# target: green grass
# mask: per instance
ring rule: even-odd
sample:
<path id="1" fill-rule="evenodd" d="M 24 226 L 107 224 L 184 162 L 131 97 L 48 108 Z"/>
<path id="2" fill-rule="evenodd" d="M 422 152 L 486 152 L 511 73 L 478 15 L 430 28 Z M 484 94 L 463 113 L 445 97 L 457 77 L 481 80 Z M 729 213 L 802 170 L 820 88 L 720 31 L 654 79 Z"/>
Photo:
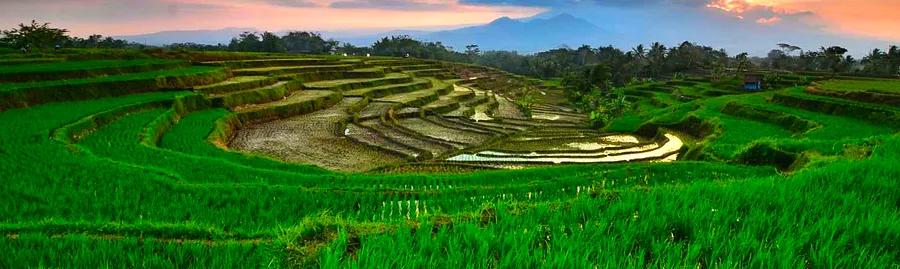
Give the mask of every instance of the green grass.
<path id="1" fill-rule="evenodd" d="M 305 91 L 296 92 L 288 96 L 283 99 L 263 104 L 237 109 L 237 116 L 242 123 L 258 122 L 267 121 L 301 115 L 332 106 L 342 99 L 340 93 L 328 91 L 303 90 Z"/>
<path id="2" fill-rule="evenodd" d="M 692 82 L 691 86 L 677 85 L 677 90 L 671 94 L 657 91 L 650 97 L 638 97 L 640 103 L 650 99 L 663 100 L 663 107 L 640 105 L 643 109 L 616 119 L 607 125 L 606 130 L 626 132 L 634 131 L 646 123 L 669 125 L 677 123 L 689 115 L 696 116 L 703 120 L 715 123 L 720 129 L 715 135 L 707 140 L 704 151 L 720 159 L 728 160 L 733 159 L 748 149 L 748 145 L 763 142 L 773 142 L 777 145 L 793 152 L 813 151 L 819 154 L 832 155 L 840 155 L 844 153 L 847 145 L 867 145 L 874 139 L 883 138 L 899 130 L 890 123 L 878 123 L 868 120 L 862 120 L 866 115 L 851 114 L 835 115 L 788 106 L 768 101 L 774 93 L 766 92 L 697 99 L 693 101 L 683 102 L 675 100 L 673 96 L 680 92 L 701 94 L 705 91 L 716 90 L 716 87 L 704 82 Z M 816 123 L 819 127 L 799 134 L 768 119 L 750 118 L 726 114 L 722 110 L 730 102 L 736 102 L 743 105 L 767 111 L 772 111 Z M 870 104 L 805 94 L 800 86 L 777 91 L 780 94 L 797 95 L 855 106 L 889 109 L 882 105 Z"/>
<path id="3" fill-rule="evenodd" d="M 376 99 L 377 101 L 398 103 L 404 106 L 415 107 L 424 105 L 436 100 L 441 96 L 446 94 L 452 90 L 452 85 L 443 82 L 435 79 L 429 79 L 432 85 L 430 88 L 416 91 L 396 94 Z"/>
<path id="4" fill-rule="evenodd" d="M 125 74 L 119 75 L 90 78 L 63 80 L 43 81 L 19 83 L 0 83 L 0 91 L 28 90 L 64 86 L 73 86 L 90 84 L 133 81 L 144 80 L 153 80 L 158 78 L 190 76 L 190 75 L 207 73 L 221 70 L 220 68 L 212 67 L 187 67 L 185 68 L 173 69 L 134 73 Z"/>
<path id="5" fill-rule="evenodd" d="M 195 87 L 194 90 L 208 94 L 212 94 L 236 91 L 260 87 L 273 84 L 277 81 L 273 78 L 262 76 L 238 76 L 218 83 L 200 86 L 201 87 Z"/>
<path id="6" fill-rule="evenodd" d="M 285 66 L 263 67 L 240 69 L 234 70 L 235 74 L 247 76 L 254 76 L 273 75 L 282 74 L 329 71 L 344 71 L 352 69 L 354 65 L 306 65 L 302 66 Z"/>
<path id="7" fill-rule="evenodd" d="M 139 59 L 135 60 L 99 60 L 77 61 L 65 61 L 50 63 L 45 63 L 9 66 L 0 66 L 0 76 L 20 76 L 35 73 L 59 73 L 71 71 L 86 71 L 100 69 L 118 68 L 136 66 L 151 66 L 163 64 L 176 64 L 183 63 L 183 61 L 173 60 L 149 59 Z"/>
<path id="8" fill-rule="evenodd" d="M 5 59 L 0 59 L 0 65 L 21 65 L 25 64 L 46 63 L 59 62 L 64 60 L 64 58 L 7 58 L 6 59 L 7 55 L 3 55 Z"/>
<path id="9" fill-rule="evenodd" d="M 51 102 L 92 99 L 98 98 L 164 90 L 172 90 L 187 89 L 195 86 L 220 82 L 227 78 L 227 72 L 221 68 L 207 67 L 187 67 L 157 71 L 68 80 L 60 80 L 19 83 L 0 83 L 0 110 L 19 107 L 26 107 Z"/>
<path id="10" fill-rule="evenodd" d="M 413 80 L 410 76 L 400 73 L 390 73 L 380 78 L 362 78 L 350 79 L 330 80 L 306 83 L 304 87 L 308 89 L 317 90 L 336 90 L 347 91 L 362 88 L 374 87 L 402 83 L 408 83 Z"/>
<path id="11" fill-rule="evenodd" d="M 266 67 L 280 66 L 303 65 L 314 65 L 328 63 L 328 59 L 316 58 L 293 57 L 287 58 L 271 58 L 267 57 L 262 59 L 239 60 L 217 61 L 204 62 L 206 64 L 212 64 L 226 66 L 230 68 L 243 68 Z"/>
<path id="12" fill-rule="evenodd" d="M 385 68 L 381 67 L 371 67 L 369 68 L 361 68 L 353 70 L 356 72 L 383 72 Z"/>
<path id="13" fill-rule="evenodd" d="M 160 142 L 160 147 L 198 156 L 209 158 L 226 160 L 233 163 L 256 168 L 286 171 L 294 173 L 330 173 L 326 170 L 312 166 L 296 164 L 289 164 L 266 157 L 249 155 L 243 153 L 227 151 L 214 145 L 209 136 L 215 131 L 217 122 L 230 116 L 230 112 L 224 109 L 208 109 L 190 113 L 183 118 L 167 132 Z"/>
<path id="14" fill-rule="evenodd" d="M 0 122 L 9 127 L 0 132 L 0 227 L 0 267 L 69 267 L 256 268 L 261 267 L 404 268 L 438 267 L 459 268 L 741 268 L 745 267 L 894 268 L 900 266 L 900 208 L 900 187 L 894 179 L 900 178 L 900 135 L 895 123 L 869 119 L 867 115 L 787 105 L 770 100 L 778 94 L 792 94 L 841 105 L 896 111 L 890 107 L 824 96 L 804 95 L 802 87 L 716 97 L 730 86 L 696 80 L 674 83 L 670 93 L 659 83 L 631 88 L 640 108 L 608 123 L 606 131 L 643 132 L 651 124 L 709 136 L 687 139 L 696 159 L 666 164 L 644 163 L 551 166 L 516 170 L 490 170 L 458 174 L 410 173 L 343 173 L 227 150 L 227 139 L 246 122 L 294 116 L 326 107 L 340 99 L 341 91 L 298 91 L 289 98 L 233 111 L 215 105 L 207 96 L 191 91 L 167 91 L 58 100 L 0 111 Z M 432 78 L 357 89 L 359 95 L 409 97 L 421 93 L 451 89 L 448 84 Z M 94 78 L 81 83 L 94 86 L 126 76 L 155 81 L 159 77 L 224 71 L 214 67 L 191 68 Z M 797 156 L 799 165 L 778 172 L 771 162 L 750 162 L 761 144 L 763 151 L 778 149 Z M 379 80 L 375 78 L 336 77 L 315 84 L 332 86 Z M 228 92 L 231 83 L 255 83 L 269 79 L 239 77 L 212 87 Z M 190 56 L 216 58 L 264 57 L 285 58 L 281 55 L 222 54 Z M 732 103 L 772 117 L 723 112 Z M 814 122 L 811 129 L 793 129 L 779 119 Z M 367 63 L 414 65 L 414 60 L 378 60 Z M 41 89 L 14 88 L 23 93 Z M 692 101 L 675 95 L 697 96 Z M 122 90 L 114 84 L 105 91 Z"/>
<path id="15" fill-rule="evenodd" d="M 900 91 L 900 80 L 896 79 L 840 79 L 834 80 L 826 80 L 817 82 L 817 87 L 818 87 L 824 90 L 843 91 L 874 91 L 898 94 Z"/>
<path id="16" fill-rule="evenodd" d="M 895 225 L 900 219 L 894 206 L 900 190 L 896 183 L 883 180 L 900 176 L 900 170 L 891 168 L 900 150 L 897 138 L 879 150 L 882 155 L 871 160 L 835 163 L 826 168 L 814 169 L 787 179 L 776 177 L 753 178 L 739 181 L 697 182 L 639 189 L 608 190 L 595 197 L 583 195 L 573 199 L 534 204 L 524 203 L 501 203 L 485 205 L 496 212 L 483 211 L 470 220 L 457 221 L 431 232 L 435 222 L 426 222 L 417 229 L 402 228 L 398 231 L 363 237 L 353 260 L 337 243 L 330 246 L 320 261 L 326 268 L 355 267 L 374 268 L 407 266 L 418 267 L 439 264 L 451 267 L 493 268 L 500 267 L 613 267 L 617 268 L 746 267 L 884 268 L 896 266 L 900 255 L 895 246 L 900 237 L 900 226 Z"/>
<path id="17" fill-rule="evenodd" d="M 271 264 L 272 256 L 270 246 L 244 242 L 219 242 L 191 241 L 181 242 L 157 240 L 153 238 L 131 237 L 101 237 L 77 234 L 66 234 L 52 237 L 44 234 L 26 234 L 17 234 L 15 239 L 4 237 L 0 240 L 0 249 L 4 254 L 4 258 L 0 261 L 0 265 L 7 268 L 18 267 L 72 267 L 70 266 L 97 268 L 123 267 L 138 268 L 223 268 L 248 267 L 265 267 Z"/>
<path id="18" fill-rule="evenodd" d="M 809 145 L 805 150 L 815 150 L 819 152 L 834 154 L 839 153 L 843 150 L 843 145 L 846 145 L 864 142 L 869 138 L 882 136 L 894 133 L 898 131 L 898 129 L 889 125 L 882 125 L 854 118 L 831 115 L 770 103 L 766 103 L 762 96 L 756 96 L 747 99 L 747 103 L 754 103 L 758 106 L 768 110 L 780 112 L 792 115 L 818 123 L 821 127 L 813 129 L 800 135 L 784 140 L 798 140 Z"/>
<path id="19" fill-rule="evenodd" d="M 562 80 L 562 78 L 553 78 L 549 79 L 543 80 L 543 85 L 545 86 L 556 87 L 561 86 Z"/>
<path id="20" fill-rule="evenodd" d="M 423 89 L 431 87 L 431 81 L 426 79 L 417 78 L 409 83 L 385 85 L 367 88 L 356 89 L 344 92 L 343 96 L 349 96 L 381 97 L 398 93 L 409 92 Z"/>

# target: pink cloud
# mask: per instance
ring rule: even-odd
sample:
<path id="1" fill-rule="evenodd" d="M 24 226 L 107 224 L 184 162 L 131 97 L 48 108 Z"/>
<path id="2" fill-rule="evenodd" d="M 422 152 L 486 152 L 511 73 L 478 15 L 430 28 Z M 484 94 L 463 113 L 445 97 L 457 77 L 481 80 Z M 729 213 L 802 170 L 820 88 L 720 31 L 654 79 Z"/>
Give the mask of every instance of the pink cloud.
<path id="1" fill-rule="evenodd" d="M 766 25 L 770 25 L 775 24 L 781 21 L 782 20 L 781 17 L 775 16 L 767 18 L 758 18 L 760 19 L 756 20 L 756 23 Z"/>
<path id="2" fill-rule="evenodd" d="M 821 25 L 829 31 L 837 33 L 871 37 L 895 41 L 900 41 L 900 24 L 900 2 L 896 0 L 709 0 L 707 7 L 716 9 L 732 14 L 737 17 L 745 17 L 756 18 L 756 22 L 762 24 L 772 24 L 784 22 L 792 16 L 800 16 L 809 15 L 816 20 L 814 24 Z M 769 14 L 762 13 L 755 17 L 749 17 L 752 12 L 765 9 Z"/>
<path id="3" fill-rule="evenodd" d="M 293 30 L 331 31 L 346 30 L 379 31 L 404 28 L 437 28 L 486 23 L 503 16 L 515 18 L 530 17 L 547 9 L 531 7 L 465 5 L 456 1 L 416 0 L 421 5 L 442 7 L 432 9 L 424 8 L 404 9 L 375 6 L 360 8 L 331 8 L 330 4 L 339 0 L 225 0 L 215 1 L 193 0 L 72 0 L 66 1 L 34 0 L 30 2 L 11 2 L 0 1 L 0 28 L 9 28 L 21 22 L 29 21 L 33 19 L 50 22 L 55 26 L 70 29 L 74 35 L 82 36 L 95 33 L 107 35 L 127 35 L 169 30 L 217 29 L 231 27 L 247 27 L 270 31 Z"/>

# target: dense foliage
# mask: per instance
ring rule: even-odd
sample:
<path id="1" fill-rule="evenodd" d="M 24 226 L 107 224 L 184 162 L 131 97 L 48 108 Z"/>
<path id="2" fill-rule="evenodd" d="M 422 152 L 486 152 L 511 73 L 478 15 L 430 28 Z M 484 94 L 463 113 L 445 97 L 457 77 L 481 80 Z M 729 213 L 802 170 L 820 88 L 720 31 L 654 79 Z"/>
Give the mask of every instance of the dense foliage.
<path id="1" fill-rule="evenodd" d="M 245 32 L 232 39 L 227 49 L 233 51 L 256 52 L 284 52 L 314 54 L 323 54 L 333 52 L 336 48 L 339 42 L 332 40 L 325 40 L 319 33 L 307 32 L 290 32 L 283 36 L 279 36 L 270 32 L 257 33 L 253 32 Z"/>
<path id="2" fill-rule="evenodd" d="M 886 77 L 900 77 L 900 48 L 893 46 L 889 47 L 886 51 L 878 48 L 874 49 L 866 56 L 860 60 L 846 54 L 848 50 L 840 46 L 822 47 L 816 50 L 804 50 L 799 47 L 784 43 L 778 44 L 778 48 L 769 52 L 766 58 L 757 59 L 758 64 L 763 67 L 781 70 L 804 72 L 824 72 L 832 74 L 847 74 Z"/>
<path id="3" fill-rule="evenodd" d="M 863 68 L 861 73 L 866 74 L 872 74 L 882 76 L 891 76 L 895 77 L 900 76 L 900 47 L 896 46 L 892 46 L 886 51 L 879 49 L 874 49 L 865 57 L 861 61 Z"/>
<path id="4" fill-rule="evenodd" d="M 384 56 L 405 57 L 412 57 L 426 59 L 437 59 L 453 61 L 464 61 L 467 59 L 463 54 L 453 51 L 439 42 L 424 42 L 413 39 L 407 36 L 393 36 L 383 38 L 375 42 L 372 46 L 372 51 L 374 55 Z"/>
<path id="5" fill-rule="evenodd" d="M 136 47 L 144 47 L 143 45 L 133 44 L 126 41 L 100 35 L 91 35 L 86 39 L 78 37 L 71 37 L 66 34 L 69 30 L 50 27 L 50 23 L 40 23 L 33 21 L 29 24 L 19 24 L 17 28 L 0 31 L 2 38 L 0 38 L 0 47 L 5 47 L 23 50 L 27 52 L 33 50 L 44 50 L 52 48 L 111 48 L 116 49 Z"/>

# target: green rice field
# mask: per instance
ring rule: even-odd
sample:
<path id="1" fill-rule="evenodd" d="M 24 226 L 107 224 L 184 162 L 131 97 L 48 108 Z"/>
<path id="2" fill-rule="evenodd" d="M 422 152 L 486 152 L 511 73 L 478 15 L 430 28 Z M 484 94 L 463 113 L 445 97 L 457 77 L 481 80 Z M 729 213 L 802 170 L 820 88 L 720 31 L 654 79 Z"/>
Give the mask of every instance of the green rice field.
<path id="1" fill-rule="evenodd" d="M 213 52 L 182 59 L 82 60 L 72 57 L 0 61 L 0 207 L 0 268 L 695 268 L 900 268 L 900 109 L 900 80 L 843 77 L 749 93 L 730 83 L 701 78 L 650 81 L 621 88 L 635 109 L 598 127 L 590 127 L 587 114 L 566 106 L 559 79 L 543 81 L 480 66 L 411 58 L 268 55 Z M 527 87 L 544 93 L 527 111 L 516 105 L 515 89 Z"/>

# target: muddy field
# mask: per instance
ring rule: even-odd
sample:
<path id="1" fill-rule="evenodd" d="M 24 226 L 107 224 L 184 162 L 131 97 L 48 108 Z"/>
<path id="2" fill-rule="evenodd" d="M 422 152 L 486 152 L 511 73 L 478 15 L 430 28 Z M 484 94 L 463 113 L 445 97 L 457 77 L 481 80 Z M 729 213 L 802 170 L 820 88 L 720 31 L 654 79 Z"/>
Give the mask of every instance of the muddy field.
<path id="1" fill-rule="evenodd" d="M 504 97 L 497 96 L 496 100 L 498 101 L 499 105 L 494 114 L 495 117 L 503 118 L 516 119 L 528 119 L 524 113 L 516 106 L 516 104 Z"/>
<path id="2" fill-rule="evenodd" d="M 408 119 L 404 119 L 399 121 L 400 124 L 416 132 L 426 136 L 448 141 L 456 142 L 469 145 L 475 145 L 483 143 L 489 140 L 492 136 L 483 134 L 476 133 L 447 128 L 427 121 L 419 118 L 412 118 Z"/>
<path id="3" fill-rule="evenodd" d="M 398 155 L 389 154 L 367 146 L 354 142 L 338 133 L 338 122 L 348 116 L 346 109 L 360 99 L 354 98 L 345 98 L 342 102 L 330 108 L 312 113 L 245 127 L 237 132 L 230 146 L 234 149 L 271 156 L 291 162 L 314 164 L 328 169 L 346 171 L 365 171 L 387 165 L 399 163 L 405 160 Z"/>

